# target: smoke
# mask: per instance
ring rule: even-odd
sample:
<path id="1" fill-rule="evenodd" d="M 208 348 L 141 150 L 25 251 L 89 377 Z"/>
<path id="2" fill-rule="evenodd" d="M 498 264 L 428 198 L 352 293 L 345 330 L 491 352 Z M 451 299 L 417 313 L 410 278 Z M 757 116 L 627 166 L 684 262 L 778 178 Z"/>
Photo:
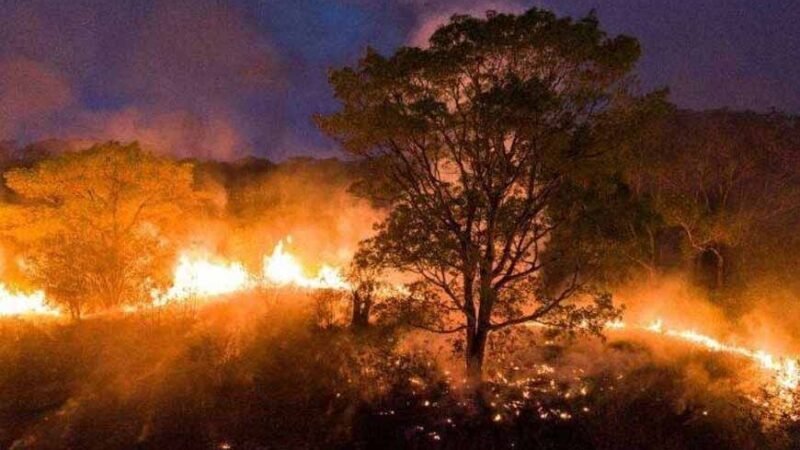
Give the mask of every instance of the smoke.
<path id="1" fill-rule="evenodd" d="M 208 159 L 231 160 L 241 156 L 246 145 L 240 132 L 232 119 L 219 111 L 215 111 L 206 117 L 199 116 L 187 109 L 150 108 L 128 107 L 117 111 L 97 113 L 85 112 L 80 115 L 81 122 L 66 128 L 68 137 L 80 137 L 101 140 L 137 141 L 146 148 L 161 152 L 167 152 L 180 157 L 197 157 Z"/>
<path id="2" fill-rule="evenodd" d="M 192 236 L 188 245 L 221 254 L 228 258 L 244 262 L 251 270 L 260 271 L 264 256 L 270 254 L 277 243 L 283 240 L 286 250 L 297 256 L 310 274 L 315 272 L 324 264 L 346 269 L 361 240 L 373 234 L 373 224 L 379 221 L 383 213 L 370 205 L 368 201 L 351 193 L 353 165 L 335 160 L 294 159 L 275 165 L 256 167 L 235 163 L 217 173 L 212 169 L 202 170 L 201 189 L 222 214 L 212 214 L 204 218 L 194 218 L 187 236 Z"/>
<path id="3" fill-rule="evenodd" d="M 688 272 L 680 272 L 670 275 L 665 275 L 652 280 L 631 282 L 613 289 L 615 301 L 626 306 L 624 317 L 626 323 L 646 326 L 659 319 L 667 326 L 682 330 L 690 330 L 709 335 L 727 344 L 741 345 L 755 349 L 760 349 L 779 356 L 793 357 L 800 352 L 800 341 L 794 330 L 800 315 L 796 292 L 765 277 L 753 280 L 739 290 L 721 296 L 698 286 Z"/>
<path id="4" fill-rule="evenodd" d="M 327 67 L 353 63 L 368 44 L 386 53 L 403 44 L 423 45 L 431 33 L 454 13 L 484 14 L 489 9 L 518 12 L 524 8 L 523 2 L 464 0 L 444 3 L 413 0 L 349 1 L 329 5 L 311 0 L 291 4 L 173 0 L 120 1 L 88 0 L 56 3 L 40 0 L 26 2 L 4 1 L 0 26 L 0 92 L 4 100 L 0 110 L 0 138 L 26 142 L 54 138 L 79 141 L 138 140 L 146 147 L 176 155 L 231 160 L 251 153 L 281 159 L 300 154 L 332 155 L 337 151 L 334 144 L 320 135 L 309 119 L 311 113 L 328 111 L 335 107 L 325 75 Z"/>
<path id="5" fill-rule="evenodd" d="M 16 130 L 26 128 L 38 121 L 46 121 L 49 115 L 56 111 L 71 105 L 74 100 L 72 91 L 67 81 L 59 74 L 44 64 L 22 58 L 0 60 L 0 96 L 3 100 L 0 104 L 0 133 L 7 135 L 12 133 Z"/>
<path id="6" fill-rule="evenodd" d="M 618 1 L 600 5 L 584 0 L 563 2 L 507 0 L 344 0 L 336 2 L 301 0 L 293 2 L 189 0 L 77 0 L 68 2 L 0 0 L 0 95 L 0 138 L 26 142 L 52 138 L 87 140 L 138 139 L 150 147 L 178 155 L 228 159 L 251 153 L 281 159 L 300 154 L 333 155 L 339 150 L 315 129 L 309 118 L 312 113 L 332 111 L 336 105 L 326 81 L 326 68 L 353 64 L 368 44 L 387 55 L 400 45 L 425 45 L 430 34 L 454 13 L 481 16 L 489 9 L 515 13 L 534 5 L 552 9 L 560 15 L 583 16 L 596 6 L 602 23 L 610 33 L 623 32 L 641 38 L 645 52 L 640 69 L 645 87 L 669 84 L 678 104 L 698 108 L 728 106 L 762 109 L 771 105 L 790 110 L 796 109 L 796 68 L 783 62 L 794 61 L 794 47 L 777 45 L 793 36 L 794 19 L 784 1 L 752 12 L 764 20 L 749 20 L 735 4 L 722 11 L 710 2 L 682 7 L 630 4 Z"/>
<path id="7" fill-rule="evenodd" d="M 146 146 L 178 155 L 230 159 L 249 151 L 251 130 L 258 128 L 277 134 L 285 124 L 273 119 L 258 98 L 267 98 L 281 89 L 282 74 L 279 59 L 265 34 L 241 11 L 234 7 L 209 0 L 194 1 L 170 0 L 163 2 L 110 2 L 88 0 L 56 4 L 44 1 L 8 2 L 0 19 L 0 93 L 3 99 L 0 115 L 2 136 L 25 141 L 48 138 L 95 140 L 139 140 Z"/>

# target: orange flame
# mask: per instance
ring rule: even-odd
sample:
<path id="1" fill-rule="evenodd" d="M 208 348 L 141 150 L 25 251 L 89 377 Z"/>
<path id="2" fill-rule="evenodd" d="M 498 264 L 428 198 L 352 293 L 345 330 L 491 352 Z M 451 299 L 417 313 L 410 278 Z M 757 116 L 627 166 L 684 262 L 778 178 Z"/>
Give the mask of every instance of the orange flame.
<path id="1" fill-rule="evenodd" d="M 46 305 L 46 300 L 44 292 L 39 290 L 28 294 L 17 291 L 12 291 L 7 288 L 5 284 L 0 283 L 0 316 L 35 314 L 41 314 L 56 315 L 60 312 Z"/>
<path id="2" fill-rule="evenodd" d="M 315 277 L 306 277 L 303 267 L 298 261 L 296 257 L 284 249 L 284 241 L 280 240 L 270 255 L 264 257 L 263 272 L 264 283 L 281 286 L 286 285 L 294 285 L 298 287 L 313 289 L 348 289 L 349 285 L 343 278 L 339 269 L 328 265 L 322 265 Z M 291 243 L 291 236 L 286 238 L 286 242 Z"/>
<path id="3" fill-rule="evenodd" d="M 173 274 L 173 285 L 165 292 L 157 292 L 153 294 L 155 305 L 161 305 L 171 301 L 180 301 L 190 299 L 206 299 L 262 287 L 268 288 L 290 286 L 306 289 L 334 289 L 343 290 L 349 288 L 349 284 L 342 277 L 340 269 L 329 265 L 322 265 L 315 277 L 308 277 L 303 266 L 297 257 L 286 250 L 284 242 L 291 243 L 291 236 L 276 243 L 271 253 L 263 258 L 263 269 L 260 275 L 251 274 L 240 262 L 221 262 L 208 257 L 201 257 L 185 254 L 180 257 Z"/>
<path id="4" fill-rule="evenodd" d="M 255 284 L 253 278 L 247 271 L 242 264 L 235 262 L 231 263 L 215 262 L 206 258 L 193 257 L 185 254 L 180 257 L 173 276 L 173 286 L 164 293 L 154 293 L 154 301 L 157 305 L 166 303 L 173 300 L 179 300 L 191 298 L 203 298 L 214 297 L 246 290 L 252 288 Z"/>
<path id="5" fill-rule="evenodd" d="M 800 365 L 797 359 L 782 357 L 777 357 L 763 350 L 747 348 L 742 346 L 724 343 L 716 339 L 693 330 L 679 329 L 665 327 L 662 320 L 657 319 L 646 325 L 634 327 L 651 333 L 667 336 L 688 342 L 702 347 L 710 351 L 726 353 L 741 356 L 754 362 L 762 369 L 772 373 L 775 378 L 775 383 L 780 391 L 794 391 L 800 386 Z M 606 325 L 606 329 L 624 329 L 628 326 L 623 321 L 614 321 Z"/>
<path id="6" fill-rule="evenodd" d="M 290 286 L 306 289 L 347 289 L 351 286 L 342 276 L 339 268 L 323 264 L 315 276 L 309 276 L 298 258 L 287 250 L 285 244 L 292 244 L 290 235 L 277 243 L 270 254 L 264 256 L 262 273 L 253 275 L 240 262 L 225 262 L 207 257 L 194 256 L 188 253 L 181 254 L 173 274 L 173 285 L 166 291 L 153 293 L 154 305 L 162 305 L 172 301 L 183 301 L 189 299 L 206 299 L 262 287 L 268 288 Z M 659 319 L 645 325 L 628 326 L 625 322 L 618 320 L 607 323 L 605 328 L 609 330 L 634 329 L 682 340 L 714 352 L 721 352 L 736 355 L 751 360 L 760 368 L 773 374 L 776 388 L 782 392 L 796 391 L 800 386 L 800 363 L 797 359 L 777 357 L 763 350 L 728 344 L 694 330 L 665 327 L 663 321 Z M 4 284 L 0 283 L 0 315 L 49 314 L 59 314 L 58 310 L 48 307 L 44 292 L 38 291 L 28 294 L 9 290 Z"/>

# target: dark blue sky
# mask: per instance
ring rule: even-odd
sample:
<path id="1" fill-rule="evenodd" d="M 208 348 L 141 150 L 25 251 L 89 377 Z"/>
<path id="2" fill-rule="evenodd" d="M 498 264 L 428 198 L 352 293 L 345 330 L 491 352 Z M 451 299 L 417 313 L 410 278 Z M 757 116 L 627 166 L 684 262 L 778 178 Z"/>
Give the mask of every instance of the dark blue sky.
<path id="1" fill-rule="evenodd" d="M 683 107 L 800 111 L 800 9 L 795 0 L 548 0 L 532 1 L 508 0 L 101 0 L 0 0 L 0 136 L 24 141 L 48 137 L 138 140 L 180 154 L 227 158 L 253 153 L 278 159 L 293 155 L 335 156 L 335 145 L 321 136 L 310 123 L 310 114 L 335 108 L 325 78 L 326 68 L 353 63 L 368 44 L 388 53 L 398 46 L 423 42 L 436 25 L 457 11 L 480 14 L 489 9 L 520 11 L 532 5 L 551 9 L 562 15 L 581 16 L 595 8 L 604 28 L 612 34 L 625 33 L 639 38 L 645 51 L 638 70 L 645 88 L 670 86 L 674 102 Z"/>

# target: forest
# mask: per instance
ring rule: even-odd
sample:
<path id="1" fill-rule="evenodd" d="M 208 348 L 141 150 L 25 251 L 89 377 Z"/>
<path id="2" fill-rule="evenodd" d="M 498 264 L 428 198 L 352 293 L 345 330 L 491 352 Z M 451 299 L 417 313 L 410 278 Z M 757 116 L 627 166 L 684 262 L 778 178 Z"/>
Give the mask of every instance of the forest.
<path id="1" fill-rule="evenodd" d="M 387 55 L 369 47 L 353 65 L 332 68 L 327 77 L 339 107 L 309 119 L 342 150 L 338 158 L 295 157 L 274 161 L 254 155 L 230 160 L 180 156 L 138 141 L 59 139 L 0 142 L 0 449 L 260 449 L 289 448 L 800 449 L 800 284 L 796 275 L 800 220 L 800 119 L 789 113 L 685 109 L 671 103 L 668 89 L 646 91 L 637 83 L 635 68 L 642 51 L 635 37 L 607 35 L 594 14 L 575 20 L 535 8 L 519 14 L 455 15 L 432 34 L 426 47 L 402 47 Z"/>

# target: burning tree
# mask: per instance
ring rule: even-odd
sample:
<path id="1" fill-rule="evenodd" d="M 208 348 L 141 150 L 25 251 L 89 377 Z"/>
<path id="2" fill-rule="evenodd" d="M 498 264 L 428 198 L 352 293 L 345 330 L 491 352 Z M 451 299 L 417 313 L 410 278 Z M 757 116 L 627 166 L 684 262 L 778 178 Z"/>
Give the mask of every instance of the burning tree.
<path id="1" fill-rule="evenodd" d="M 42 161 L 33 167 L 13 169 L 5 174 L 6 183 L 18 198 L 16 202 L 3 205 L 0 221 L 4 233 L 22 245 L 26 270 L 37 285 L 43 287 L 49 299 L 67 309 L 75 319 L 88 310 L 117 306 L 149 299 L 150 289 L 166 275 L 166 265 L 170 260 L 168 236 L 185 210 L 197 198 L 193 188 L 193 171 L 191 165 L 178 163 L 141 150 L 137 144 L 123 145 L 111 142 L 82 151 L 65 153 Z"/>
<path id="2" fill-rule="evenodd" d="M 592 15 L 577 22 L 534 8 L 520 16 L 489 13 L 486 19 L 458 15 L 432 35 L 427 48 L 402 48 L 388 58 L 369 50 L 356 66 L 333 71 L 329 79 L 343 107 L 339 112 L 316 118 L 321 127 L 354 155 L 367 158 L 382 176 L 372 191 L 386 194 L 392 211 L 379 226 L 377 235 L 366 243 L 391 267 L 415 274 L 439 294 L 441 312 L 453 314 L 459 322 L 434 330 L 466 333 L 466 364 L 472 377 L 480 377 L 489 333 L 514 325 L 533 321 L 560 327 L 598 330 L 600 323 L 616 313 L 607 295 L 600 295 L 583 304 L 588 268 L 599 253 L 576 227 L 586 222 L 585 194 L 596 187 L 592 180 L 609 169 L 608 150 L 616 145 L 610 129 L 617 129 L 620 107 L 628 97 L 629 72 L 640 55 L 637 41 L 625 36 L 608 38 Z"/>

